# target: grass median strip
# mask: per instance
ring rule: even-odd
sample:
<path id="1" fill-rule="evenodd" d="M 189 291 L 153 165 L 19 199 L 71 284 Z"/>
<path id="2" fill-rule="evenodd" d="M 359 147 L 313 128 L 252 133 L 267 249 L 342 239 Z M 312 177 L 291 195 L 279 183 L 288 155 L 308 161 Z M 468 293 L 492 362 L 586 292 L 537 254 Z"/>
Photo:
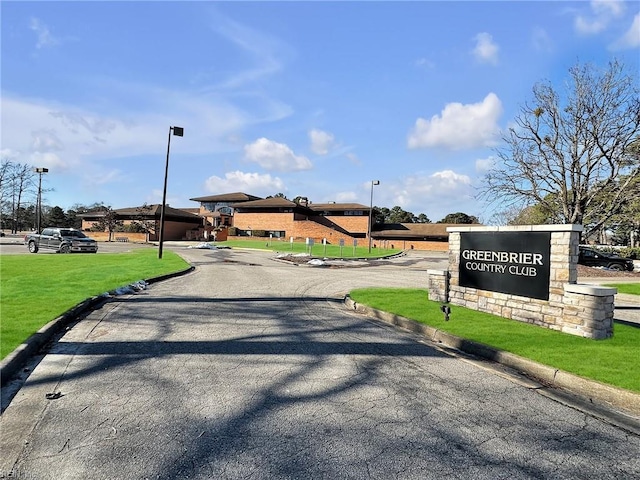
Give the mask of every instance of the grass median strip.
<path id="1" fill-rule="evenodd" d="M 278 252 L 282 254 L 293 254 L 308 253 L 315 257 L 340 258 L 350 259 L 357 258 L 378 258 L 401 253 L 402 250 L 389 248 L 372 248 L 371 252 L 368 251 L 368 244 L 364 240 L 360 240 L 359 246 L 354 247 L 351 242 L 345 242 L 345 246 L 341 247 L 337 243 L 333 243 L 325 245 L 319 242 L 310 247 L 302 242 L 296 242 L 292 243 L 286 240 L 265 238 L 261 240 L 231 240 L 220 242 L 210 242 L 211 244 L 219 247 L 242 248 L 249 248 L 267 250 Z"/>
<path id="2" fill-rule="evenodd" d="M 519 355 L 573 374 L 630 390 L 640 392 L 640 356 L 637 349 L 640 344 L 640 328 L 616 323 L 613 337 L 605 340 L 593 340 L 571 335 L 461 307 L 452 306 L 450 321 L 445 321 L 438 302 L 429 301 L 425 289 L 397 289 L 373 288 L 350 291 L 351 298 L 358 303 L 418 321 L 451 334 Z"/>
<path id="3" fill-rule="evenodd" d="M 0 263 L 0 359 L 4 358 L 19 345 L 40 328 L 74 306 L 89 298 L 137 281 L 179 271 L 188 267 L 187 263 L 173 252 L 165 252 L 162 260 L 157 260 L 157 250 L 149 248 L 126 253 L 106 254 L 76 254 L 8 255 L 2 256 Z"/>
<path id="4" fill-rule="evenodd" d="M 603 286 L 617 288 L 619 293 L 636 295 L 640 295 L 640 283 L 620 283 L 616 284 L 608 284 Z M 640 296 L 638 301 L 640 305 Z"/>

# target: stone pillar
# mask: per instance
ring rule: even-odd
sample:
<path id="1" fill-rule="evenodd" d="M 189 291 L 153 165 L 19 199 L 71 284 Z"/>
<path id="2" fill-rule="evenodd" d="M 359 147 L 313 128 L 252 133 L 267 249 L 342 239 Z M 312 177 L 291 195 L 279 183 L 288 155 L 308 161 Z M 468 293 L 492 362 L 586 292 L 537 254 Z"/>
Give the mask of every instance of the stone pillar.
<path id="1" fill-rule="evenodd" d="M 442 303 L 449 303 L 449 272 L 446 270 L 427 270 L 428 280 L 427 279 L 428 297 L 430 300 Z"/>
<path id="2" fill-rule="evenodd" d="M 614 300 L 617 289 L 590 285 L 570 284 L 565 284 L 564 288 L 565 294 L 563 300 L 563 323 L 561 331 L 572 334 L 597 339 L 610 338 L 613 334 Z"/>

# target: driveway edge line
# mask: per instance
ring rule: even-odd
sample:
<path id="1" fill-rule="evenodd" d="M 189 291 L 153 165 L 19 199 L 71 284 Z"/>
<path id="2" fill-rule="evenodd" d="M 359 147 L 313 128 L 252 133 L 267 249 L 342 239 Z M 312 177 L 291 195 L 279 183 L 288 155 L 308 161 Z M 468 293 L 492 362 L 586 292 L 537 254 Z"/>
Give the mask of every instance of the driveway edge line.
<path id="1" fill-rule="evenodd" d="M 25 366 L 28 360 L 78 316 L 89 311 L 106 302 L 115 295 L 116 289 L 106 292 L 109 296 L 104 294 L 92 297 L 76 305 L 49 322 L 28 338 L 0 362 L 0 386 L 3 386 L 13 379 L 18 372 Z M 149 284 L 190 273 L 196 268 L 191 266 L 188 268 L 180 271 L 151 278 L 144 281 Z"/>
<path id="2" fill-rule="evenodd" d="M 536 362 L 532 360 L 473 341 L 459 337 L 413 320 L 356 303 L 347 295 L 344 301 L 348 309 L 377 319 L 423 336 L 434 344 L 439 344 L 499 363 L 540 381 L 545 385 L 566 390 L 582 398 L 591 403 L 599 403 L 619 409 L 626 413 L 640 418 L 640 394 L 624 389 L 612 386 L 588 379 Z"/>

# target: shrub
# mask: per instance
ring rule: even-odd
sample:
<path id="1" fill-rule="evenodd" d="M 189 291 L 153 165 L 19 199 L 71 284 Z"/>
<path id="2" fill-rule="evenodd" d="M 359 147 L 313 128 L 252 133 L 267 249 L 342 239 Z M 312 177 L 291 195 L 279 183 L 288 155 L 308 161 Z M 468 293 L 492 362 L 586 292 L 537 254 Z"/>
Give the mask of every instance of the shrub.
<path id="1" fill-rule="evenodd" d="M 619 254 L 622 256 L 634 259 L 635 260 L 640 259 L 640 247 L 634 247 L 636 248 L 628 247 L 623 248 L 625 249 L 620 250 Z"/>
<path id="2" fill-rule="evenodd" d="M 635 260 L 640 258 L 640 247 L 621 247 L 595 246 L 594 249 L 600 251 L 604 253 L 608 253 L 615 254 L 621 257 L 625 257 L 630 258 Z"/>
<path id="3" fill-rule="evenodd" d="M 133 233 L 145 233 L 145 229 L 143 225 L 136 223 L 130 223 L 132 224 L 125 225 L 123 229 L 123 231 Z"/>

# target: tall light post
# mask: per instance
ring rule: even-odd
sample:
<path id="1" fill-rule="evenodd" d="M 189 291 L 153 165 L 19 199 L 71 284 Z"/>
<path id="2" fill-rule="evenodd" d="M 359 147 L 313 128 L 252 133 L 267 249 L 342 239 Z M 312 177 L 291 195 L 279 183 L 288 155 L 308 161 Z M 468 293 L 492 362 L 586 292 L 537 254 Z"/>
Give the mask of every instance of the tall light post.
<path id="1" fill-rule="evenodd" d="M 372 230 L 373 214 L 373 189 L 374 185 L 378 185 L 380 184 L 379 180 L 373 180 L 371 183 L 371 189 L 370 208 L 370 212 L 368 224 L 368 252 L 371 253 L 372 245 L 372 241 L 371 234 Z"/>
<path id="2" fill-rule="evenodd" d="M 160 226 L 159 245 L 158 258 L 162 260 L 163 247 L 164 233 L 165 211 L 166 200 L 167 182 L 169 162 L 170 144 L 172 133 L 176 136 L 183 137 L 184 130 L 182 127 L 172 126 L 170 128 L 169 126 L 168 141 L 165 170 L 163 194 L 163 198 L 161 210 Z"/>
<path id="3" fill-rule="evenodd" d="M 36 224 L 37 232 L 35 232 L 39 234 L 41 230 L 42 202 L 41 196 L 42 190 L 42 173 L 48 173 L 48 168 L 38 167 L 39 168 L 34 168 L 34 172 L 39 173 L 39 181 L 37 203 L 37 207 L 36 212 L 37 220 Z"/>

